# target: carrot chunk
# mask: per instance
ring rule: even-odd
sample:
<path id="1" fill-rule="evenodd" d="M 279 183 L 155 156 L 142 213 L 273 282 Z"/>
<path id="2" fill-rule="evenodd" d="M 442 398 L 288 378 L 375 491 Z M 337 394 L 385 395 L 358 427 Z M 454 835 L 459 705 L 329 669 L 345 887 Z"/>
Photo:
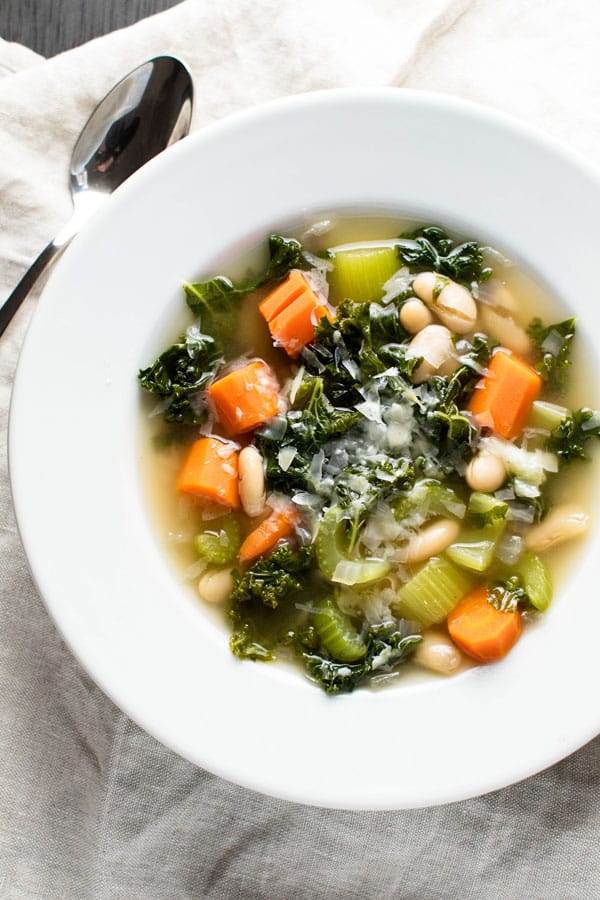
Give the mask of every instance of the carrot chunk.
<path id="1" fill-rule="evenodd" d="M 285 539 L 291 535 L 299 519 L 298 512 L 290 505 L 278 510 L 274 510 L 269 517 L 262 522 L 246 537 L 240 548 L 239 557 L 242 562 L 249 562 L 269 552 L 275 547 L 279 540 Z"/>
<path id="2" fill-rule="evenodd" d="M 450 636 L 456 645 L 465 653 L 479 662 L 485 663 L 499 660 L 505 656 L 518 640 L 522 629 L 520 612 L 507 612 L 498 610 L 487 601 L 488 591 L 487 586 L 480 586 L 465 596 L 448 616 L 447 624 Z"/>
<path id="3" fill-rule="evenodd" d="M 234 435 L 249 431 L 264 423 L 279 411 L 278 383 L 275 375 L 270 367 L 262 361 L 255 361 L 233 371 L 208 387 L 208 394 L 219 420 L 229 434 Z"/>
<path id="4" fill-rule="evenodd" d="M 274 342 L 283 348 L 291 358 L 297 357 L 302 349 L 314 339 L 316 325 L 323 316 L 332 318 L 330 311 L 321 301 L 298 270 L 294 270 L 260 305 L 260 311 L 267 322 Z"/>
<path id="5" fill-rule="evenodd" d="M 299 270 L 292 270 L 282 283 L 275 288 L 259 305 L 259 310 L 268 323 L 301 294 L 310 289 L 305 278 Z"/>
<path id="6" fill-rule="evenodd" d="M 231 445 L 212 437 L 203 437 L 193 443 L 176 480 L 176 491 L 209 500 L 236 509 L 240 506 L 238 487 L 238 452 Z"/>
<path id="7" fill-rule="evenodd" d="M 470 401 L 469 409 L 480 425 L 491 427 L 501 436 L 508 439 L 516 436 L 523 428 L 529 416 L 533 402 L 538 398 L 542 385 L 542 380 L 538 373 L 515 355 L 497 351 L 493 356 L 488 367 L 488 372 L 476 388 Z"/>

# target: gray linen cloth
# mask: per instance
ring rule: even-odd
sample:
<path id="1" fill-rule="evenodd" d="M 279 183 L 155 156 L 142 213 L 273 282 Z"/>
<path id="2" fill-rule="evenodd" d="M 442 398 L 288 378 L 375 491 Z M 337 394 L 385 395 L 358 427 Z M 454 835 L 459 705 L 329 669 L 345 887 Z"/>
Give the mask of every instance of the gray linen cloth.
<path id="1" fill-rule="evenodd" d="M 92 683 L 62 643 L 32 583 L 16 530 L 6 468 L 6 430 L 11 382 L 26 324 L 38 300 L 33 296 L 0 342 L 0 897 L 14 900 L 176 898 L 397 898 L 423 900 L 442 898 L 571 898 L 577 900 L 600 897 L 600 739 L 539 776 L 494 794 L 447 807 L 394 813 L 355 813 L 302 807 L 249 792 L 198 769 L 162 747 L 127 718 Z M 176 52 L 192 65 L 197 92 L 196 127 L 239 108 L 286 93 L 331 86 L 385 84 L 442 90 L 486 102 L 536 122 L 600 162 L 600 73 L 597 56 L 600 9 L 584 0 L 473 2 L 366 0 L 307 0 L 302 5 L 282 0 L 189 0 L 174 9 L 47 62 L 20 48 L 0 42 L 0 125 L 0 297 L 7 294 L 29 262 L 68 216 L 67 164 L 74 139 L 93 106 L 115 80 L 146 57 L 163 52 Z M 375 747 L 365 766 L 377 764 Z"/>

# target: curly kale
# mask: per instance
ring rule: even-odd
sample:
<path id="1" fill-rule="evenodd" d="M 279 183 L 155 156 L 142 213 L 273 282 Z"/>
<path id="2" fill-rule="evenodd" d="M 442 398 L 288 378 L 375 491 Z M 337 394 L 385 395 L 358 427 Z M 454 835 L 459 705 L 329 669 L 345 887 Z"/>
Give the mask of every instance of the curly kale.
<path id="1" fill-rule="evenodd" d="M 600 437 L 600 413 L 591 409 L 584 407 L 575 411 L 569 416 L 562 420 L 558 426 L 553 429 L 545 445 L 547 450 L 557 454 L 562 462 L 569 462 L 575 459 L 589 459 L 586 450 L 586 443 L 592 437 Z"/>
<path id="2" fill-rule="evenodd" d="M 201 333 L 197 327 L 191 326 L 178 341 L 162 353 L 150 367 L 140 370 L 138 377 L 142 389 L 164 398 L 165 406 L 163 417 L 167 422 L 185 425 L 192 425 L 202 423 L 206 416 L 205 406 L 194 402 L 196 398 L 212 379 L 221 360 L 221 348 L 212 337 Z"/>
<path id="3" fill-rule="evenodd" d="M 576 320 L 572 317 L 561 322 L 545 326 L 539 318 L 534 318 L 528 328 L 528 333 L 534 343 L 537 355 L 536 368 L 543 379 L 553 389 L 559 391 L 565 386 L 568 369 L 571 364 L 570 356 L 571 346 L 575 333 Z"/>
<path id="4" fill-rule="evenodd" d="M 300 591 L 303 586 L 302 574 L 309 570 L 313 557 L 312 547 L 304 547 L 293 552 L 288 545 L 280 546 L 269 558 L 261 558 L 242 576 L 238 576 L 237 582 L 230 599 L 235 604 L 257 601 L 274 609 L 291 594 Z"/>
<path id="5" fill-rule="evenodd" d="M 206 282 L 184 283 L 183 287 L 188 305 L 196 315 L 200 316 L 203 329 L 215 334 L 221 334 L 234 329 L 240 300 L 251 292 L 265 285 L 274 284 L 287 276 L 291 269 L 309 269 L 310 265 L 304 255 L 304 249 L 298 240 L 277 235 L 271 235 L 268 240 L 270 261 L 264 272 L 237 284 L 227 277 L 220 275 Z"/>
<path id="6" fill-rule="evenodd" d="M 334 407 L 324 392 L 323 377 L 308 377 L 304 379 L 296 395 L 294 407 L 282 417 L 256 432 L 256 442 L 267 461 L 267 475 L 270 486 L 288 492 L 298 489 L 311 488 L 310 469 L 313 456 L 327 442 L 348 432 L 361 418 L 360 413 L 349 409 Z M 289 448 L 296 452 L 285 469 L 279 463 L 279 454 L 282 448 Z"/>
<path id="7" fill-rule="evenodd" d="M 293 601 L 305 588 L 311 575 L 313 556 L 312 546 L 293 550 L 285 544 L 266 559 L 260 559 L 242 576 L 237 576 L 237 583 L 231 595 L 228 615 L 232 623 L 233 631 L 230 640 L 230 649 L 238 658 L 267 661 L 272 659 L 274 648 L 281 643 L 290 643 L 306 615 L 298 611 Z"/>
<path id="8" fill-rule="evenodd" d="M 370 510 L 381 500 L 387 500 L 394 497 L 401 491 L 412 485 L 414 481 L 414 467 L 408 458 L 386 459 L 371 459 L 347 466 L 336 479 L 334 489 L 341 509 L 351 509 L 358 520 L 358 524 L 362 523 Z"/>
<path id="9" fill-rule="evenodd" d="M 492 269 L 484 265 L 484 257 L 482 247 L 476 241 L 469 241 L 455 246 L 454 242 L 443 229 L 436 226 L 427 226 L 402 235 L 398 241 L 398 251 L 402 262 L 419 271 L 435 271 L 465 285 L 487 280 L 492 274 Z"/>
<path id="10" fill-rule="evenodd" d="M 407 623 L 401 620 L 371 626 L 366 633 L 367 653 L 363 659 L 355 663 L 344 663 L 336 661 L 321 651 L 314 629 L 310 628 L 298 637 L 299 652 L 309 675 L 322 686 L 327 693 L 351 692 L 361 683 L 375 675 L 381 675 L 391 672 L 399 665 L 408 660 L 422 639 L 420 634 L 414 632 Z"/>
<path id="11" fill-rule="evenodd" d="M 400 323 L 399 312 L 401 303 L 398 299 L 386 305 L 345 300 L 337 306 L 336 316 L 333 322 L 323 318 L 317 326 L 314 343 L 303 354 L 303 361 L 308 371 L 322 377 L 327 395 L 335 402 L 350 406 L 360 401 L 359 385 L 393 365 L 408 381 L 411 373 L 418 363 L 418 359 L 406 358 L 406 342 L 410 337 Z"/>

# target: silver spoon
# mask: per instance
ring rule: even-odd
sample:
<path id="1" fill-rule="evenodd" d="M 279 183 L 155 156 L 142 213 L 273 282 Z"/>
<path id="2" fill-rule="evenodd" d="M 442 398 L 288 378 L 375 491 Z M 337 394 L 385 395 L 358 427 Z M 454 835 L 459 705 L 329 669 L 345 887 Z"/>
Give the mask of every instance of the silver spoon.
<path id="1" fill-rule="evenodd" d="M 70 167 L 70 180 L 74 209 L 72 217 L 34 261 L 0 309 L 0 336 L 42 272 L 62 251 L 113 190 L 151 158 L 186 135 L 189 131 L 193 102 L 193 86 L 189 70 L 181 61 L 171 56 L 160 56 L 143 63 L 117 83 L 98 105 L 84 126 L 73 150 Z"/>

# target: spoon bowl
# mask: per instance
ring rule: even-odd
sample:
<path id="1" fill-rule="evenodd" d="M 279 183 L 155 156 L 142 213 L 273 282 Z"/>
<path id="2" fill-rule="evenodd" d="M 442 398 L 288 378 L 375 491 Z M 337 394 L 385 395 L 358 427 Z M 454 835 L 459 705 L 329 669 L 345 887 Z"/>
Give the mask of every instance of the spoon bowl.
<path id="1" fill-rule="evenodd" d="M 191 75 L 185 64 L 173 56 L 159 56 L 141 64 L 116 84 L 100 102 L 85 124 L 73 149 L 70 167 L 70 183 L 74 209 L 72 217 L 34 261 L 0 309 L 0 336 L 43 271 L 60 253 L 110 194 L 145 163 L 189 132 L 193 106 L 193 87 Z"/>

